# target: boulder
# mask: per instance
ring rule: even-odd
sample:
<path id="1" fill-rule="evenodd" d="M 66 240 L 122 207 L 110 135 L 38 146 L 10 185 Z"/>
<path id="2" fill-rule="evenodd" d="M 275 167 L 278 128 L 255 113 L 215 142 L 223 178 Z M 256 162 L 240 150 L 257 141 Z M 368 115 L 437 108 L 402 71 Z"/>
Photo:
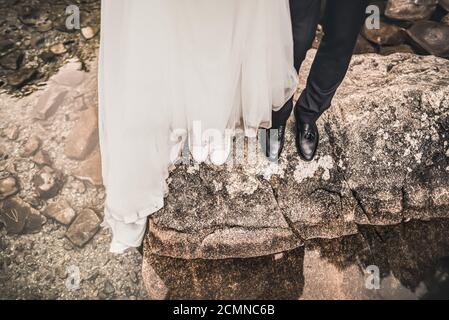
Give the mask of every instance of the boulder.
<path id="1" fill-rule="evenodd" d="M 165 208 L 150 217 L 147 251 L 156 255 L 190 259 L 213 259 L 263 256 L 291 250 L 312 239 L 331 239 L 358 233 L 361 225 L 392 225 L 413 219 L 426 220 L 449 216 L 449 158 L 447 152 L 449 145 L 449 61 L 431 56 L 423 57 L 403 53 L 386 56 L 362 55 L 354 57 L 347 77 L 337 94 L 332 107 L 320 120 L 321 144 L 316 159 L 309 163 L 302 162 L 296 154 L 291 122 L 288 129 L 285 151 L 279 163 L 271 163 L 260 157 L 240 163 L 232 162 L 220 168 L 209 164 L 196 165 L 188 163 L 178 166 L 171 174 Z M 311 55 L 305 65 L 310 66 Z"/>
<path id="2" fill-rule="evenodd" d="M 433 55 L 448 58 L 449 56 L 449 25 L 437 22 L 431 21 L 423 21 L 415 24 L 409 29 L 408 28 L 407 33 L 414 43 L 415 43 L 429 53 Z"/>
<path id="3" fill-rule="evenodd" d="M 449 207 L 444 190 L 448 190 L 449 172 L 449 159 L 445 154 L 448 142 L 448 130 L 449 102 L 447 98 L 449 63 L 445 60 L 432 57 L 420 57 L 408 54 L 396 54 L 385 58 L 373 57 L 355 58 L 348 79 L 359 86 L 346 85 L 342 87 L 332 109 L 323 120 L 325 130 L 330 137 L 335 160 L 343 174 L 346 184 L 351 190 L 354 198 L 359 204 L 355 220 L 359 224 L 392 224 L 411 219 L 426 219 L 449 216 Z M 364 71 L 370 70 L 369 77 Z M 364 90 L 357 89 L 364 85 Z"/>
<path id="4" fill-rule="evenodd" d="M 363 36 L 370 41 L 378 45 L 398 45 L 402 44 L 405 40 L 405 34 L 402 28 L 393 24 L 388 23 L 384 21 L 380 21 L 380 28 L 369 29 L 366 24 L 362 30 Z"/>
<path id="5" fill-rule="evenodd" d="M 416 21 L 429 19 L 435 10 L 438 2 L 437 0 L 422 1 L 410 0 L 389 0 L 386 7 L 385 14 L 388 17 L 393 19 L 409 21 Z"/>

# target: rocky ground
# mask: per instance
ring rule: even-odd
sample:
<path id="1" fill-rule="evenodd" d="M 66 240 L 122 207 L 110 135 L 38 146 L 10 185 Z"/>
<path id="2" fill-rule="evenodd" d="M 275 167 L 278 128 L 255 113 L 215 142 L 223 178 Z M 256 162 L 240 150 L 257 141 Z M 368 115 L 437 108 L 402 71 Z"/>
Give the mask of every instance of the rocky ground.
<path id="1" fill-rule="evenodd" d="M 100 177 L 96 117 L 96 67 L 95 62 L 99 41 L 99 19 L 100 1 L 7 1 L 0 1 L 0 88 L 0 202 L 0 297 L 8 299 L 104 299 L 113 298 L 144 299 L 148 296 L 143 288 L 140 275 L 141 257 L 136 250 L 121 256 L 108 254 L 110 235 L 107 230 L 100 230 L 103 200 L 105 196 Z M 67 5 L 78 5 L 81 13 L 81 30 L 68 30 L 65 25 Z"/>
<path id="2" fill-rule="evenodd" d="M 0 101 L 1 127 L 0 196 L 1 200 L 0 222 L 5 226 L 1 230 L 1 276 L 0 291 L 3 298 L 146 298 L 141 285 L 140 269 L 141 257 L 137 251 L 132 251 L 122 256 L 115 256 L 108 253 L 110 237 L 108 230 L 100 230 L 105 192 L 101 182 L 100 161 L 98 147 L 96 112 L 96 67 L 93 63 L 91 73 L 81 72 L 81 62 L 69 62 L 38 91 L 24 97 L 18 98 L 2 93 Z M 79 290 L 69 290 L 66 285 L 68 280 L 75 279 L 79 271 Z"/>
<path id="3" fill-rule="evenodd" d="M 83 65 L 94 56 L 93 47 L 97 46 L 99 41 L 100 13 L 100 0 L 78 0 L 74 1 L 62 0 L 34 0 L 30 1 L 12 0 L 0 0 L 0 54 L 0 88 L 16 96 L 21 96 L 29 94 L 34 91 L 61 67 L 69 57 L 76 57 Z M 69 29 L 66 23 L 69 16 L 65 10 L 72 5 L 79 7 L 80 21 L 79 29 L 71 28 L 74 23 L 69 23 Z"/>

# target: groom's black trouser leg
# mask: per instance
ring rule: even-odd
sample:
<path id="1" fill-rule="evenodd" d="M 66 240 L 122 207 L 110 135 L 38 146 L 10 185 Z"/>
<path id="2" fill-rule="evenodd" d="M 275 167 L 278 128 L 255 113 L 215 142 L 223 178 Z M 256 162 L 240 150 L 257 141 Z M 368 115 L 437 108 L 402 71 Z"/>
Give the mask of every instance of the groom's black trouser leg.
<path id="1" fill-rule="evenodd" d="M 320 117 L 322 113 L 330 107 L 332 99 L 345 76 L 352 56 L 356 41 L 365 17 L 365 11 L 367 4 L 367 0 L 327 0 L 323 25 L 324 36 L 316 55 L 308 78 L 306 87 L 296 105 L 297 113 L 302 122 L 314 122 Z M 294 39 L 295 67 L 298 71 L 313 42 L 320 14 L 321 0 L 290 0 Z M 279 111 L 273 113 L 273 126 L 286 123 L 291 113 L 293 103 L 289 102 Z"/>
<path id="2" fill-rule="evenodd" d="M 308 78 L 306 88 L 302 93 L 299 100 L 296 105 L 296 110 L 300 120 L 304 122 L 315 122 L 321 115 L 325 111 L 331 106 L 331 102 L 338 88 L 346 75 L 357 39 L 359 33 L 364 21 L 367 3 L 363 0 L 327 0 L 323 25 L 324 36 L 316 55 Z"/>
<path id="3" fill-rule="evenodd" d="M 298 72 L 305 58 L 308 51 L 311 47 L 315 38 L 320 16 L 321 0 L 290 0 L 290 8 L 292 24 L 294 45 L 294 62 L 296 71 Z M 274 129 L 285 124 L 290 116 L 293 108 L 293 97 L 278 111 L 273 113 L 272 119 L 273 121 L 272 125 Z"/>

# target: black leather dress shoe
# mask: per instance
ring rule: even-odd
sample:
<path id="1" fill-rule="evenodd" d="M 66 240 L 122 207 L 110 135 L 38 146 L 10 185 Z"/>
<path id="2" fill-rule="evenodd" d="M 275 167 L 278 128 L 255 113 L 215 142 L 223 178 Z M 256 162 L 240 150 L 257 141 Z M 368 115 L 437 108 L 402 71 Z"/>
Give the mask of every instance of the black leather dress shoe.
<path id="1" fill-rule="evenodd" d="M 319 134 L 318 129 L 315 123 L 304 123 L 297 120 L 295 125 L 296 129 L 296 145 L 298 153 L 301 159 L 308 162 L 313 160 L 315 156 L 318 147 L 319 141 Z"/>
<path id="2" fill-rule="evenodd" d="M 271 161 L 278 161 L 284 148 L 286 127 L 283 125 L 276 129 L 261 129 L 260 132 L 259 140 L 261 144 L 262 150 L 267 158 Z"/>

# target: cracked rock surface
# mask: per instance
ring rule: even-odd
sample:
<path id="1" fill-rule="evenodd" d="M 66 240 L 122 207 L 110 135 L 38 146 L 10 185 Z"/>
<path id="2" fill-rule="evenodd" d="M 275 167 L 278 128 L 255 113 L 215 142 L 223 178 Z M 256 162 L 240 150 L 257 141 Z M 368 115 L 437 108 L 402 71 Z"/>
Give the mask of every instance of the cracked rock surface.
<path id="1" fill-rule="evenodd" d="M 431 56 L 423 57 L 405 53 L 399 53 L 386 57 L 371 55 L 356 56 L 353 60 L 348 76 L 337 94 L 332 108 L 320 119 L 321 145 L 316 159 L 310 163 L 303 162 L 296 156 L 292 122 L 288 131 L 285 151 L 279 163 L 271 163 L 260 157 L 253 161 L 218 167 L 208 164 L 197 165 L 189 163 L 179 166 L 172 172 L 169 185 L 170 189 L 165 208 L 151 217 L 147 236 L 150 252 L 158 255 L 191 259 L 201 258 L 210 259 L 263 256 L 291 250 L 312 239 L 331 239 L 358 233 L 360 225 L 393 225 L 413 219 L 425 220 L 449 217 L 449 61 Z M 300 74 L 306 74 L 312 60 L 312 51 Z"/>

